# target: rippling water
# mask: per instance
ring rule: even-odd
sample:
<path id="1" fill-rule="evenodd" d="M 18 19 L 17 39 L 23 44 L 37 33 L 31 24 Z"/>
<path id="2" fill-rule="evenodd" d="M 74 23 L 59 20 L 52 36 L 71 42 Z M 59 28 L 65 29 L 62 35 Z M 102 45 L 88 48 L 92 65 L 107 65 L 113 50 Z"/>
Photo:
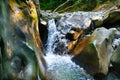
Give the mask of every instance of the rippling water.
<path id="1" fill-rule="evenodd" d="M 47 74 L 45 75 L 47 75 L 47 79 L 50 80 L 93 80 L 93 79 L 90 75 L 86 73 L 84 69 L 77 65 L 73 62 L 71 60 L 72 56 L 71 56 L 67 54 L 67 50 L 66 46 L 68 41 L 64 38 L 64 36 L 59 33 L 56 29 L 55 23 L 54 20 L 50 20 L 48 23 L 49 27 L 48 34 L 47 48 L 46 51 L 47 49 L 47 56 L 45 58 L 48 64 Z"/>
<path id="2" fill-rule="evenodd" d="M 89 75 L 87 74 L 83 68 L 81 68 L 77 65 L 71 61 L 71 57 L 67 55 L 62 56 L 56 55 L 49 53 L 51 54 L 47 54 L 47 57 L 45 59 L 47 60 L 48 66 L 48 70 L 47 70 L 49 74 L 47 75 L 49 76 L 48 79 L 48 80 L 52 79 L 50 80 L 93 80 L 93 78 Z M 52 75 L 49 75 L 50 73 Z"/>

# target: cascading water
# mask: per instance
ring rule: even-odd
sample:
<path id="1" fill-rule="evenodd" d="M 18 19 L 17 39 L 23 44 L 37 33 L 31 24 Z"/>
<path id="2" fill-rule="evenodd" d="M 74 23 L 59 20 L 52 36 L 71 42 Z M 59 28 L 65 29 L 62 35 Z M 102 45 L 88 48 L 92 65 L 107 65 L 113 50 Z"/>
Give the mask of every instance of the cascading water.
<path id="1" fill-rule="evenodd" d="M 48 55 L 45 58 L 48 64 L 47 75 L 47 79 L 50 80 L 93 80 L 93 78 L 85 72 L 86 71 L 82 69 L 84 68 L 81 68 L 73 62 L 71 61 L 71 57 L 72 56 L 68 55 L 67 49 L 66 47 L 68 42 L 65 38 L 65 36 L 58 31 L 57 31 L 54 19 L 50 20 L 48 22 L 49 27 L 48 30 L 48 37 L 46 53 Z"/>
<path id="2" fill-rule="evenodd" d="M 48 31 L 48 35 L 47 48 L 47 55 L 48 53 L 61 54 L 66 54 L 67 52 L 67 48 L 66 47 L 68 42 L 65 38 L 65 36 L 58 31 L 57 31 L 54 19 L 50 20 L 48 22 L 49 27 Z"/>

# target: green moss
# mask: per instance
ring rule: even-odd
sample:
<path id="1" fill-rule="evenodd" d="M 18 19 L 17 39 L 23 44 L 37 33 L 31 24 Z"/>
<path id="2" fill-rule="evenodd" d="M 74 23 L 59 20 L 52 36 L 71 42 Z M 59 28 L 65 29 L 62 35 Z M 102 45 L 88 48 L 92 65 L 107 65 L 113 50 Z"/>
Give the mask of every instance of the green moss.
<path id="1" fill-rule="evenodd" d="M 93 43 L 90 43 L 89 46 L 90 48 L 95 49 L 95 47 Z"/>

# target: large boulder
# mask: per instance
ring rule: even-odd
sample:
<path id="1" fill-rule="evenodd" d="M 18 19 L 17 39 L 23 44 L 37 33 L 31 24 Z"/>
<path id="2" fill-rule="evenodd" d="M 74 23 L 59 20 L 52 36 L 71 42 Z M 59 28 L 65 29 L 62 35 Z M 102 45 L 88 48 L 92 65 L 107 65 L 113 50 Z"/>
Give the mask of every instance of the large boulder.
<path id="1" fill-rule="evenodd" d="M 113 53 L 112 53 L 114 50 L 112 46 L 112 43 L 114 39 L 114 35 L 116 31 L 116 29 L 114 28 L 109 29 L 101 28 L 97 28 L 92 34 L 91 36 L 86 36 L 88 37 L 83 38 L 77 42 L 73 50 L 71 51 L 74 53 L 75 57 L 74 56 L 73 60 L 77 60 L 77 62 L 78 62 L 80 66 L 82 66 L 86 69 L 88 73 L 92 75 L 101 74 L 106 75 L 108 71 L 108 68 L 110 64 L 110 59 Z"/>

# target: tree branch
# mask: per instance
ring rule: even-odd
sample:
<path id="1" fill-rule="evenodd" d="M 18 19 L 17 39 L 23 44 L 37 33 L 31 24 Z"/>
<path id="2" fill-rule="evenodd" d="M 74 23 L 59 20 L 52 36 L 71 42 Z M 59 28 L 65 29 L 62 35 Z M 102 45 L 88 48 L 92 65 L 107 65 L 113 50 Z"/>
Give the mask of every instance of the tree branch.
<path id="1" fill-rule="evenodd" d="M 63 4 L 59 5 L 56 9 L 55 8 L 53 12 L 56 12 L 59 8 L 63 6 L 71 0 L 69 0 L 65 1 Z"/>
<path id="2" fill-rule="evenodd" d="M 70 6 L 69 6 L 66 8 L 60 11 L 57 12 L 62 12 L 71 8 L 78 4 L 80 4 L 76 2 L 76 3 Z"/>

